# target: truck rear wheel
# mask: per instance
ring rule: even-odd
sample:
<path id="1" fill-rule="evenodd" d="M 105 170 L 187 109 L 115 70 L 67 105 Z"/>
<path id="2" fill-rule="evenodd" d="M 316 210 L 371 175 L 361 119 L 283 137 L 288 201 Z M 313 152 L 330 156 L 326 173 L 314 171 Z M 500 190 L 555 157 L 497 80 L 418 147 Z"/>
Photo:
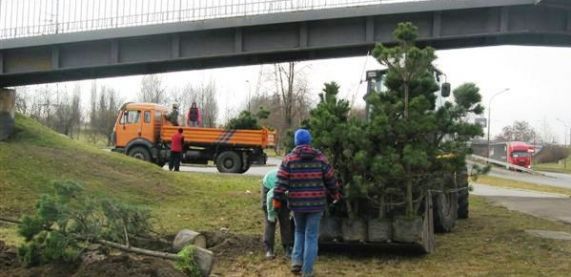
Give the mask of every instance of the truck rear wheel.
<path id="1" fill-rule="evenodd" d="M 468 176 L 466 168 L 465 170 L 461 171 L 461 173 L 457 175 L 457 183 L 460 184 L 458 194 L 458 218 L 463 219 L 467 219 L 469 216 L 469 203 Z"/>
<path id="2" fill-rule="evenodd" d="M 443 233 L 447 232 L 451 232 L 455 224 L 457 218 L 458 210 L 458 192 L 451 192 L 449 193 L 439 193 L 434 196 L 434 223 L 435 231 Z"/>
<path id="3" fill-rule="evenodd" d="M 137 147 L 133 147 L 129 150 L 128 155 L 137 159 L 143 160 L 146 161 L 151 161 L 151 156 L 149 151 L 144 147 L 140 146 L 135 146 Z"/>
<path id="4" fill-rule="evenodd" d="M 463 190 L 458 192 L 458 218 L 463 219 L 467 219 L 469 216 L 469 193 L 467 189 Z"/>
<path id="5" fill-rule="evenodd" d="M 219 172 L 224 173 L 242 173 L 242 162 L 239 154 L 233 151 L 225 151 L 218 155 L 218 156 L 216 160 L 216 165 Z"/>

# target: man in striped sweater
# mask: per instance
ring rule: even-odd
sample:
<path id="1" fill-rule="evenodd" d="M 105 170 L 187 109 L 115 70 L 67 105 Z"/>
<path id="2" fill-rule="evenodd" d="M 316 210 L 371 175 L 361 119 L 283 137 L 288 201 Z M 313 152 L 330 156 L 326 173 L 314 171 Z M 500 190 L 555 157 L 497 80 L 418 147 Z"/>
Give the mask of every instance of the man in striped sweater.
<path id="1" fill-rule="evenodd" d="M 322 153 L 311 146 L 311 136 L 308 130 L 299 129 L 295 132 L 294 139 L 296 147 L 284 158 L 278 172 L 278 182 L 274 194 L 273 206 L 280 209 L 283 201 L 287 199 L 289 207 L 293 212 L 295 225 L 294 246 L 292 257 L 292 272 L 297 273 L 302 272 L 304 276 L 312 276 L 314 262 L 317 255 L 320 220 L 327 204 L 328 193 L 335 201 L 339 199 L 338 187 L 333 168 Z"/>

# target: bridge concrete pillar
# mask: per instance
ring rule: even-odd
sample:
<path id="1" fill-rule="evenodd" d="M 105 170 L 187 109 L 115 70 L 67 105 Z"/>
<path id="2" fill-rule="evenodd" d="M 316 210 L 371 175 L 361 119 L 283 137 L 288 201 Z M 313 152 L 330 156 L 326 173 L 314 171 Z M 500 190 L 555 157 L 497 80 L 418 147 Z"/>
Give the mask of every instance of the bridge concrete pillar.
<path id="1" fill-rule="evenodd" d="M 15 104 L 16 94 L 15 90 L 0 88 L 0 141 L 5 140 L 12 134 L 14 126 L 15 118 Z"/>

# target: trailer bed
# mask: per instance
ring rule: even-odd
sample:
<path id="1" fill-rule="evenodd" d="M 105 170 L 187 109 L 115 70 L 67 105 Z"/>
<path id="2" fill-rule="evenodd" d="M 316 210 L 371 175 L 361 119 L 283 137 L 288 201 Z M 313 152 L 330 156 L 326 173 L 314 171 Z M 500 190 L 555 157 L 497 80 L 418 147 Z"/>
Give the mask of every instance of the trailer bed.
<path id="1" fill-rule="evenodd" d="M 162 125 L 160 136 L 163 142 L 168 143 L 170 142 L 172 136 L 177 132 L 179 128 L 183 128 L 183 135 L 186 142 L 192 145 L 217 145 L 239 146 L 250 147 L 271 148 L 276 146 L 277 136 L 275 131 L 270 131 L 266 129 L 258 130 L 245 130 L 225 129 L 213 128 L 187 127 L 167 125 Z"/>

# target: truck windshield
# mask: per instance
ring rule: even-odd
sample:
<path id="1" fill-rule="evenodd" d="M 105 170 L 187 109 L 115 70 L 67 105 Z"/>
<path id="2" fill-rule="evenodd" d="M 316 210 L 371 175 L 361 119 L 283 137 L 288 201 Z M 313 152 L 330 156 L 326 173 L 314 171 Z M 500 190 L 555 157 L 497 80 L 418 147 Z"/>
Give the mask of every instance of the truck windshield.
<path id="1" fill-rule="evenodd" d="M 521 151 L 517 151 L 512 153 L 512 157 L 516 157 L 514 158 L 521 157 L 530 157 L 530 153 Z"/>

